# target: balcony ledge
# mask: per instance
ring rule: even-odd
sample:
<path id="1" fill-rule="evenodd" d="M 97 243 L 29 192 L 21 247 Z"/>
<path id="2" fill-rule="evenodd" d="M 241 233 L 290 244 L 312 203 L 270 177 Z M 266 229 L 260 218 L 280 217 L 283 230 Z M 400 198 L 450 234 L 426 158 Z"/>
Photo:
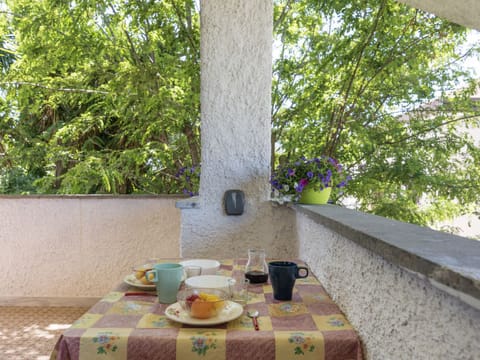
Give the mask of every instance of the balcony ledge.
<path id="1" fill-rule="evenodd" d="M 199 197 L 190 197 L 188 198 L 187 198 L 176 201 L 175 206 L 179 209 L 199 209 L 200 207 L 200 202 Z"/>
<path id="2" fill-rule="evenodd" d="M 313 220 L 329 228 L 359 245 L 382 257 L 386 260 L 422 278 L 426 278 L 432 285 L 458 298 L 476 309 L 480 309 L 480 242 L 475 240 L 449 234 L 414 225 L 332 205 L 313 206 L 309 205 L 291 205 L 295 210 L 304 214 Z"/>

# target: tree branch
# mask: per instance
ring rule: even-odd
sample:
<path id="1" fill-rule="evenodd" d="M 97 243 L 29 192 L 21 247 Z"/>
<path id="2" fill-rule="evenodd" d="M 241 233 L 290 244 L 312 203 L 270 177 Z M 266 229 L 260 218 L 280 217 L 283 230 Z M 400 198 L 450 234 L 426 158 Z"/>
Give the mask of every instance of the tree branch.
<path id="1" fill-rule="evenodd" d="M 363 59 L 365 50 L 376 32 L 385 7 L 385 1 L 382 1 L 376 15 L 369 34 L 367 38 L 363 43 L 361 47 L 352 73 L 348 82 L 348 84 L 343 97 L 343 101 L 338 111 L 333 110 L 330 122 L 330 127 L 333 131 L 332 135 L 329 136 L 326 142 L 325 151 L 326 155 L 334 156 L 334 151 L 341 133 L 343 130 L 343 126 L 345 119 L 344 113 L 347 106 L 347 101 L 350 95 L 356 75 L 360 66 L 361 60 Z"/>
<path id="2" fill-rule="evenodd" d="M 179 25 L 180 25 L 183 31 L 185 31 L 186 36 L 192 48 L 195 52 L 197 49 L 197 45 L 195 41 L 192 36 L 192 28 L 189 28 L 183 23 L 182 18 L 182 13 L 177 4 L 175 0 L 171 2 L 172 6 L 176 14 L 179 21 Z M 186 17 L 187 17 L 187 12 L 191 11 L 191 9 L 189 8 L 185 9 L 185 13 Z M 191 12 L 188 14 L 190 17 L 190 25 L 191 23 Z M 188 17 L 186 20 L 187 22 L 189 21 Z"/>
<path id="3" fill-rule="evenodd" d="M 57 88 L 38 83 L 29 82 L 21 81 L 17 81 L 15 82 L 0 82 L 0 85 L 15 86 L 29 86 L 42 88 L 57 91 L 63 92 L 80 93 L 86 93 L 101 94 L 105 95 L 109 94 L 108 92 L 99 90 L 87 89 L 62 88 Z"/>
<path id="4" fill-rule="evenodd" d="M 473 114 L 475 115 L 466 116 L 446 121 L 441 123 L 436 126 L 422 129 L 413 134 L 406 136 L 395 141 L 388 141 L 376 144 L 374 147 L 374 150 L 363 154 L 363 156 L 356 160 L 354 164 L 353 162 L 349 168 L 350 169 L 357 165 L 362 161 L 367 158 L 371 156 L 379 147 L 395 145 L 408 141 L 408 140 L 419 136 L 449 124 L 461 121 L 466 120 L 477 118 L 480 116 L 480 114 Z"/>
<path id="5" fill-rule="evenodd" d="M 273 27 L 273 31 L 275 32 L 278 25 L 282 23 L 288 11 L 290 6 L 291 0 L 287 0 L 287 2 L 283 8 L 281 13 L 277 20 L 275 20 Z"/>
<path id="6" fill-rule="evenodd" d="M 449 124 L 465 120 L 473 119 L 474 118 L 479 118 L 480 114 L 472 114 L 474 115 L 465 116 L 458 118 L 449 120 L 441 123 L 435 126 L 428 127 L 420 130 L 416 132 L 413 134 L 406 136 L 395 141 L 389 141 L 377 144 L 377 146 L 392 145 L 393 145 L 404 142 L 412 138 L 418 137 L 419 135 L 424 134 Z"/>

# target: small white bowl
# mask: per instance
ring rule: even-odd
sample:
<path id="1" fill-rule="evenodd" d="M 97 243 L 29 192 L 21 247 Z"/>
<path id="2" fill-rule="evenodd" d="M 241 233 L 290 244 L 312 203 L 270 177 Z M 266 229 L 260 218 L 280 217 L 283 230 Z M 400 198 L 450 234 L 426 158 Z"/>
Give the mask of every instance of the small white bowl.
<path id="1" fill-rule="evenodd" d="M 228 292 L 229 290 L 229 281 L 236 282 L 233 278 L 225 276 L 219 275 L 203 275 L 191 277 L 185 280 L 185 285 L 189 288 L 200 288 L 219 289 Z"/>
<path id="2" fill-rule="evenodd" d="M 184 267 L 193 266 L 197 266 L 201 267 L 201 275 L 215 275 L 220 268 L 221 263 L 216 260 L 202 259 L 194 259 L 190 260 L 186 260 L 179 263 Z"/>

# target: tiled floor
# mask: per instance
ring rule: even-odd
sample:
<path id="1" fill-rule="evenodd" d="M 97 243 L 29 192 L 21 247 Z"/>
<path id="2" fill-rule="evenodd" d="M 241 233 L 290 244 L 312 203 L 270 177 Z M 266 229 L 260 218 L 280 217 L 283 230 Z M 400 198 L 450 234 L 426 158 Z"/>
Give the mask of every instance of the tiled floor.
<path id="1" fill-rule="evenodd" d="M 65 328 L 67 328 L 87 310 L 87 308 L 71 307 L 49 307 L 45 308 L 37 307 L 20 307 L 0 306 L 0 360 L 45 360 L 50 358 L 50 354 L 59 336 Z"/>

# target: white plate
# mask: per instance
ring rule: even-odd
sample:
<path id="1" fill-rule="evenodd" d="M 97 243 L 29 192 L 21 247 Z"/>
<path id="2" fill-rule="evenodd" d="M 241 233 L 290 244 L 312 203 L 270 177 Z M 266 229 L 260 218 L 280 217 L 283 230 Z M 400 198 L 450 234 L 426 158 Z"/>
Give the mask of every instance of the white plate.
<path id="1" fill-rule="evenodd" d="M 219 275 L 199 275 L 201 276 L 196 276 L 185 279 L 185 285 L 190 288 L 211 288 L 220 289 L 228 292 L 229 286 L 229 280 L 234 280 L 230 277 Z"/>
<path id="2" fill-rule="evenodd" d="M 225 308 L 216 316 L 208 319 L 199 319 L 190 317 L 187 312 L 183 310 L 181 306 L 178 302 L 168 306 L 165 312 L 166 317 L 173 321 L 185 324 L 192 325 L 197 325 L 202 326 L 209 325 L 213 325 L 225 323 L 236 319 L 242 315 L 243 311 L 243 307 L 239 304 L 231 301 L 227 301 Z"/>
<path id="3" fill-rule="evenodd" d="M 140 289 L 147 290 L 155 290 L 156 286 L 155 284 L 150 285 L 144 284 L 135 277 L 135 273 L 134 275 L 133 273 L 128 275 L 124 278 L 124 282 L 129 285 L 136 287 Z"/>
<path id="4" fill-rule="evenodd" d="M 197 266 L 201 267 L 201 275 L 212 275 L 216 274 L 219 269 L 221 264 L 217 260 L 201 259 L 193 259 L 191 260 L 187 260 L 180 262 L 181 265 L 185 267 L 192 266 Z"/>

